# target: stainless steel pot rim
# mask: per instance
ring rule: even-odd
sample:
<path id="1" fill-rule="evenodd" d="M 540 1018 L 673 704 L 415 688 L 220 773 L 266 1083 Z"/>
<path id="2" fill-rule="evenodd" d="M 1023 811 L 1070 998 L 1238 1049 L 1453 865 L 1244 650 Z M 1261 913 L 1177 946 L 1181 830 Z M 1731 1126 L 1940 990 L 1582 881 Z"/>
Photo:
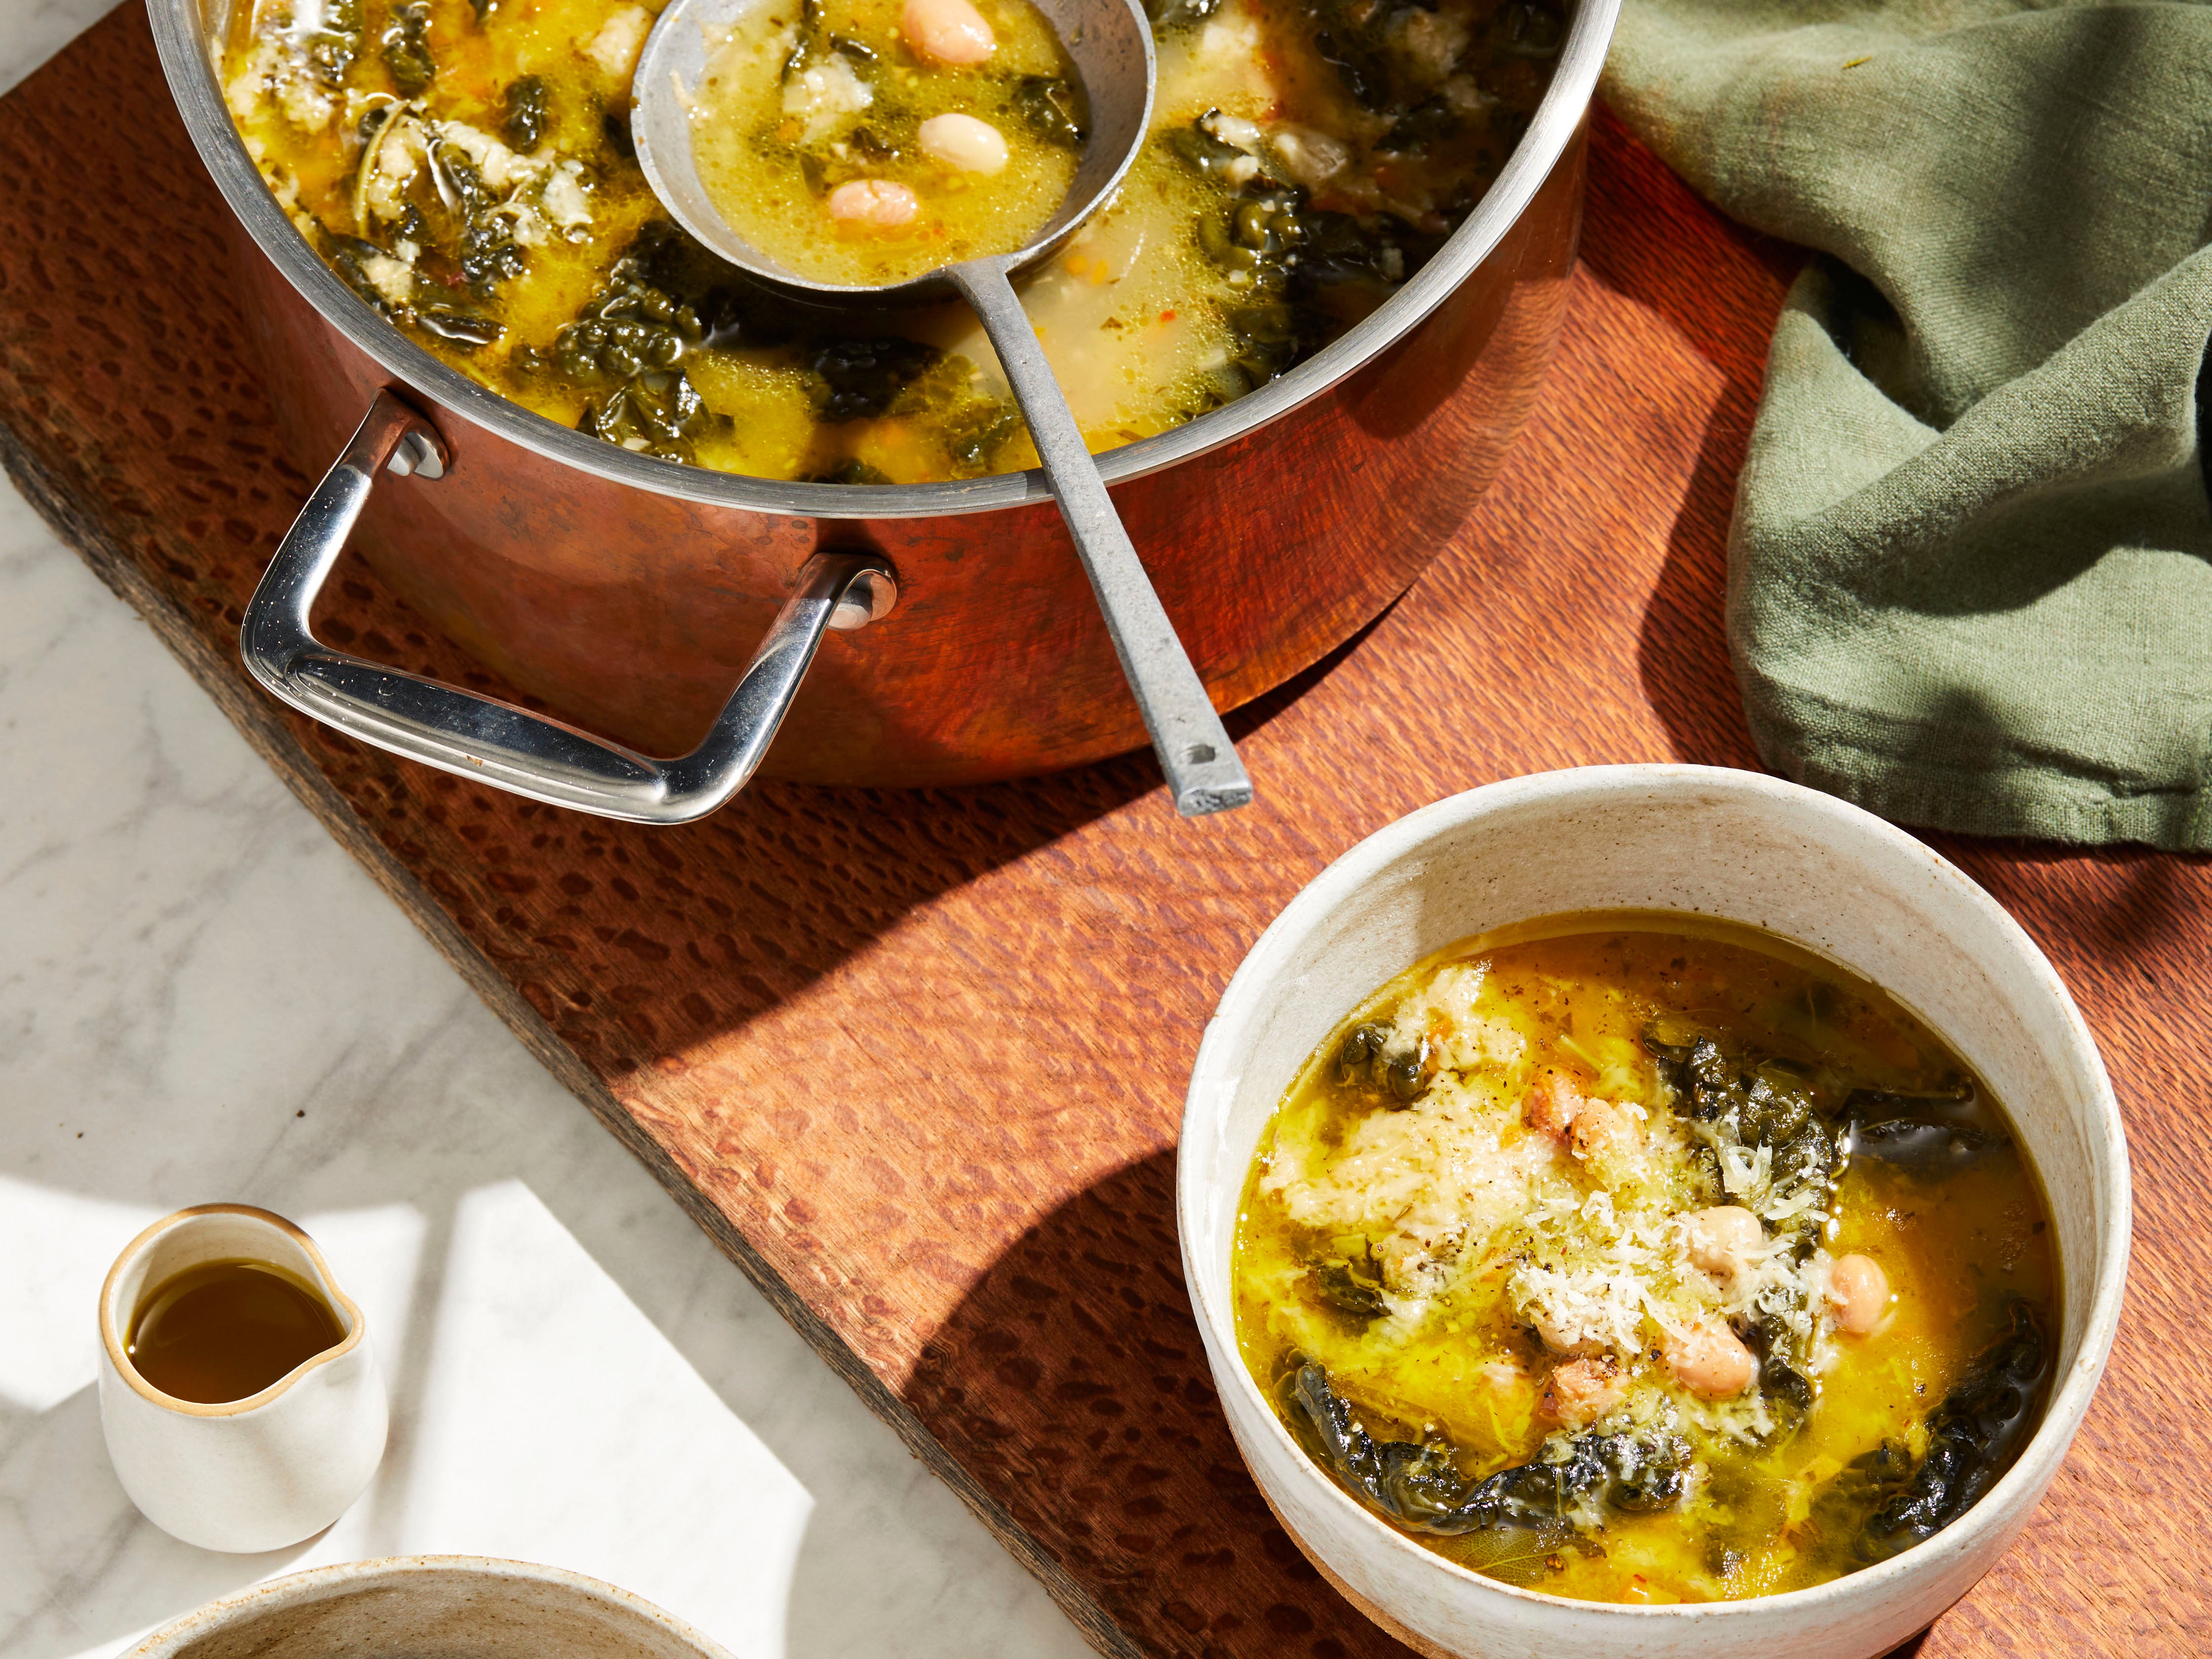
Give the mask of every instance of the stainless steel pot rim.
<path id="1" fill-rule="evenodd" d="M 400 385 L 424 395 L 440 415 L 454 415 L 545 458 L 623 485 L 705 505 L 809 518 L 890 519 L 992 511 L 1053 500 L 1041 471 L 917 485 L 857 486 L 769 481 L 638 455 L 538 416 L 442 363 L 368 307 L 321 260 L 270 192 L 229 115 L 213 58 L 221 37 L 211 30 L 204 43 L 187 19 L 202 0 L 146 0 L 164 73 L 204 165 L 258 247 L 320 314 Z M 1165 469 L 1241 438 L 1319 395 L 1414 328 L 1497 247 L 1567 149 L 1588 109 L 1611 38 L 1620 0 L 1577 0 L 1551 83 L 1530 125 L 1492 189 L 1435 256 L 1376 312 L 1285 375 L 1184 425 L 1100 456 L 1101 471 L 1110 485 Z"/>

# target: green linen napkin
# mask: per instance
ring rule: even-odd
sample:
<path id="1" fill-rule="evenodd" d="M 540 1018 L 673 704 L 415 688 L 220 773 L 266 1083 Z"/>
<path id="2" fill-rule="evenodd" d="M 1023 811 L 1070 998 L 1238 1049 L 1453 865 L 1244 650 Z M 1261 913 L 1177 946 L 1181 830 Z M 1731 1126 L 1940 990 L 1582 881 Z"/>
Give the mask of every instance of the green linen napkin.
<path id="1" fill-rule="evenodd" d="M 2023 6 L 1982 0 L 1626 0 L 1603 92 L 1618 114 L 1674 167 L 1731 216 L 1819 252 L 1787 299 L 1742 476 L 1731 537 L 1728 632 L 1754 740 L 1776 769 L 1904 823 L 1980 833 L 2212 849 L 2212 536 L 2197 398 L 2212 314 L 2212 7 L 2189 4 Z"/>

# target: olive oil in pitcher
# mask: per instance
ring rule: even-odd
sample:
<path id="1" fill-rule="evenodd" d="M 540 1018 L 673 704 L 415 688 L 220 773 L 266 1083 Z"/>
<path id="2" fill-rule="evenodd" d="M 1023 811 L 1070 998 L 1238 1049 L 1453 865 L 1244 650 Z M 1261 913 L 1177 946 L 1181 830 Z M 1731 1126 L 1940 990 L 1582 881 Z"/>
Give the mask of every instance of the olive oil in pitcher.
<path id="1" fill-rule="evenodd" d="M 201 1263 L 165 1279 L 142 1300 L 131 1322 L 126 1350 L 131 1364 L 146 1382 L 173 1398 L 199 1404 L 220 1404 L 246 1399 L 275 1383 L 301 1364 L 344 1340 L 346 1332 L 337 1315 L 319 1291 L 289 1273 L 266 1262 L 249 1260 L 222 1260 Z"/>

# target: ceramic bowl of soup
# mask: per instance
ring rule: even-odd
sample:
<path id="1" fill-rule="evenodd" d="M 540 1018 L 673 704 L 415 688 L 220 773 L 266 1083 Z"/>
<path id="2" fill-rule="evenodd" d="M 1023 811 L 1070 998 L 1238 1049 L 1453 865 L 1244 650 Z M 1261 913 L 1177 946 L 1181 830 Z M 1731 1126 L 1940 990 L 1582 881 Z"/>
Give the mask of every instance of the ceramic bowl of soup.
<path id="1" fill-rule="evenodd" d="M 766 774 L 830 784 L 928 786 L 1036 774 L 1139 748 L 1146 733 L 1081 568 L 976 322 L 958 306 L 832 313 L 764 292 L 682 235 L 647 187 L 629 132 L 632 69 L 658 7 L 615 0 L 474 7 L 466 0 L 346 0 L 299 24 L 288 7 L 246 0 L 150 0 L 149 16 L 178 108 L 232 215 L 242 329 L 261 365 L 280 436 L 304 477 L 321 476 L 388 395 L 428 422 L 444 460 L 376 481 L 351 544 L 402 599 L 469 655 L 571 725 L 653 756 L 697 744 L 816 554 L 860 552 L 888 564 L 897 597 L 866 629 L 826 641 L 763 764 Z M 1239 706 L 1325 655 L 1402 593 L 1472 514 L 1533 407 L 1561 328 L 1580 222 L 1588 112 L 1619 0 L 1433 0 L 1337 15 L 1316 0 L 1158 0 L 1156 123 L 1122 195 L 1023 292 L 1165 610 L 1218 708 Z M 829 199 L 887 169 L 923 188 L 987 176 L 939 166 L 906 78 L 926 76 L 901 0 L 784 7 L 760 0 L 787 118 L 768 134 Z M 1027 0 L 962 1 L 994 37 L 981 112 L 1011 146 L 1002 179 L 1037 154 L 1085 143 L 1083 100 L 1024 21 Z"/>
<path id="2" fill-rule="evenodd" d="M 133 1649 L 128 1659 L 243 1659 L 263 1655 L 404 1655 L 409 1659 L 731 1659 L 726 1650 L 670 1613 L 617 1587 L 561 1568 L 482 1557 L 424 1555 L 342 1563 L 280 1577 L 216 1601 L 161 1627 Z"/>
<path id="3" fill-rule="evenodd" d="M 1492 784 L 1413 813 L 1355 847 L 1310 884 L 1256 943 L 1223 995 L 1194 1063 L 1178 1158 L 1178 1219 L 1186 1276 L 1215 1382 L 1239 1449 L 1277 1516 L 1313 1563 L 1367 1615 L 1424 1653 L 1474 1656 L 1546 1651 L 1871 1659 L 1923 1628 L 1968 1590 L 2020 1532 L 2058 1469 L 2102 1372 L 2120 1309 L 2130 1228 L 2127 1146 L 2094 1038 L 2049 962 L 1995 900 L 1914 837 L 1835 799 L 1758 774 L 1694 767 L 1622 766 L 1565 771 Z"/>

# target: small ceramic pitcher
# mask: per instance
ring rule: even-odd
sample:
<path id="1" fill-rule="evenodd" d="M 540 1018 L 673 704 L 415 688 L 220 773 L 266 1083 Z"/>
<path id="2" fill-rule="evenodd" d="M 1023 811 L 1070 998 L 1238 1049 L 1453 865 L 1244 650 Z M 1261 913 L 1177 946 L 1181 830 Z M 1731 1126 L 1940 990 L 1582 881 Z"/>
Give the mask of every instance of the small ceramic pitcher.
<path id="1" fill-rule="evenodd" d="M 103 1431 L 112 1464 L 131 1500 L 156 1525 L 186 1543 L 216 1551 L 249 1553 L 282 1547 L 310 1536 L 334 1521 L 365 1488 L 381 1459 L 388 1428 L 387 1398 L 361 1310 L 338 1289 L 322 1255 L 307 1234 L 276 1214 L 240 1205 L 209 1205 L 180 1211 L 149 1226 L 122 1252 L 106 1280 L 98 1306 L 102 1348 L 99 1394 Z M 133 1367 L 127 1351 L 131 1320 L 146 1292 L 179 1273 L 212 1261 L 261 1261 L 288 1271 L 317 1291 L 337 1316 L 344 1337 L 254 1395 L 211 1405 L 183 1401 L 156 1389 Z"/>

